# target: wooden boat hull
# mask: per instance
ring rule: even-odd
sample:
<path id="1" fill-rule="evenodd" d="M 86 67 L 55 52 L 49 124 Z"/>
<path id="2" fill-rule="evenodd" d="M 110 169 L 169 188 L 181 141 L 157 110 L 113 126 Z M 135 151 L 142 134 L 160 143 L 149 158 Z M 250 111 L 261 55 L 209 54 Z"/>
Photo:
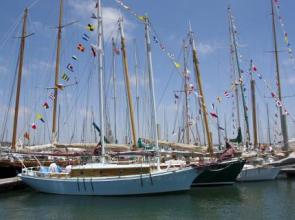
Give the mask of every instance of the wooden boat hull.
<path id="1" fill-rule="evenodd" d="M 234 184 L 245 163 L 245 161 L 243 160 L 233 160 L 235 161 L 231 161 L 219 163 L 211 165 L 207 168 L 196 178 L 192 184 L 192 186 L 200 186 L 221 185 L 227 185 Z"/>
<path id="2" fill-rule="evenodd" d="M 273 180 L 277 177 L 280 171 L 280 168 L 278 167 L 256 167 L 252 168 L 244 168 L 237 178 L 237 181 L 241 182 L 254 181 L 258 181 Z"/>
<path id="3" fill-rule="evenodd" d="M 192 183 L 198 174 L 198 170 L 191 167 L 171 171 L 162 171 L 150 174 L 124 176 L 108 177 L 104 177 L 64 178 L 56 178 L 32 176 L 29 174 L 20 174 L 21 179 L 28 185 L 34 189 L 41 192 L 57 194 L 76 195 L 88 195 L 111 196 L 137 195 L 142 194 L 149 194 L 173 192 L 180 191 L 189 190 Z"/>

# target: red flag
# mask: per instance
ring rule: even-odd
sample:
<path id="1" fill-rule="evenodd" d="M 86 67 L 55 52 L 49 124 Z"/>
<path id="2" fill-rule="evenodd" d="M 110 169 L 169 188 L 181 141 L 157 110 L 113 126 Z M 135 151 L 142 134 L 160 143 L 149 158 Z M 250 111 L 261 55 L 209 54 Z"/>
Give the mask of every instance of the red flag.
<path id="1" fill-rule="evenodd" d="M 35 123 L 32 124 L 32 129 L 34 129 L 34 131 L 37 127 Z"/>
<path id="2" fill-rule="evenodd" d="M 47 109 L 49 108 L 49 106 L 47 102 L 46 101 L 43 105 L 44 108 Z"/>
<path id="3" fill-rule="evenodd" d="M 210 112 L 210 115 L 213 117 L 218 118 L 218 115 L 216 113 L 212 112 Z"/>

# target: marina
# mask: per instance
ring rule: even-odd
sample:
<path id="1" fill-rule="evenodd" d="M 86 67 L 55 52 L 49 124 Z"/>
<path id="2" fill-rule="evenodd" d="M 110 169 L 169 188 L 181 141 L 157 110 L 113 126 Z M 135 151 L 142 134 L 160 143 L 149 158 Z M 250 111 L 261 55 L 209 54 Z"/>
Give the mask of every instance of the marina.
<path id="1" fill-rule="evenodd" d="M 181 3 L 177 9 L 175 4 L 160 2 L 156 4 L 171 7 L 166 11 L 152 3 L 117 0 L 108 1 L 104 0 L 30 0 L 17 6 L 17 10 L 7 1 L 4 6 L 10 9 L 2 12 L 5 19 L 0 20 L 0 156 L 0 212 L 4 219 L 74 219 L 94 219 L 98 217 L 105 219 L 235 219 L 292 219 L 295 214 L 291 205 L 295 190 L 295 115 L 293 117 L 295 56 L 292 49 L 293 31 L 288 22 L 294 18 L 290 14 L 289 3 L 277 0 L 267 0 L 255 3 L 256 7 L 247 2 L 215 2 L 214 8 L 207 2 L 196 8 L 197 14 L 192 11 L 197 2 Z M 241 6 L 256 11 L 246 14 Z M 182 16 L 171 16 L 172 11 L 178 11 Z M 256 30 L 255 36 L 249 32 L 249 26 Z M 251 17 L 252 13 L 261 18 L 255 20 Z M 268 16 L 262 16 L 262 10 L 267 11 Z"/>

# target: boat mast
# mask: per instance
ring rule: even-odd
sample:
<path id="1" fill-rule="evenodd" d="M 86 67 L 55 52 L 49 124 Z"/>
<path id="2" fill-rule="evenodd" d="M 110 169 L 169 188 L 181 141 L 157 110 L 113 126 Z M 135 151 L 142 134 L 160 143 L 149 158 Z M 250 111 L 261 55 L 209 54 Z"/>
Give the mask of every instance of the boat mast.
<path id="1" fill-rule="evenodd" d="M 128 68 L 127 57 L 125 45 L 125 38 L 122 21 L 124 19 L 120 18 L 119 21 L 119 28 L 121 36 L 121 44 L 122 56 L 123 60 L 125 81 L 127 93 L 128 102 L 130 118 L 132 134 L 133 143 L 132 146 L 135 147 L 136 147 L 137 138 L 136 137 L 136 130 L 135 125 L 134 112 L 133 101 L 131 93 L 131 88 L 129 75 Z"/>
<path id="2" fill-rule="evenodd" d="M 234 66 L 235 61 L 234 60 L 234 47 L 232 41 L 233 43 L 232 36 L 232 27 L 233 26 L 229 25 L 230 43 L 230 52 L 231 62 L 233 78 L 233 83 L 235 95 L 236 112 L 237 116 L 236 125 L 239 131 L 240 129 L 241 131 L 240 113 L 239 95 L 238 88 L 235 84 L 236 81 L 238 81 L 238 79 L 235 67 Z M 229 23 L 231 23 L 231 19 L 229 16 Z"/>
<path id="3" fill-rule="evenodd" d="M 273 144 L 271 142 L 270 124 L 269 113 L 269 108 L 268 103 L 266 103 L 267 117 L 267 123 L 268 137 L 269 145 Z"/>
<path id="4" fill-rule="evenodd" d="M 115 143 L 118 143 L 117 134 L 117 90 L 116 73 L 116 52 L 115 54 L 116 47 L 115 42 L 113 37 L 112 39 L 112 72 L 113 84 L 113 88 L 114 98 L 113 96 L 114 102 L 114 127 Z"/>
<path id="5" fill-rule="evenodd" d="M 217 117 L 217 126 L 218 140 L 219 150 L 221 150 L 221 137 L 220 128 L 220 124 L 219 117 Z M 218 110 L 216 106 L 216 113 L 218 116 Z"/>
<path id="6" fill-rule="evenodd" d="M 253 68 L 253 62 L 251 59 L 250 64 L 250 71 L 249 69 L 251 80 L 250 79 L 251 88 L 251 92 L 252 108 L 253 132 L 253 139 L 254 143 L 253 144 L 254 148 L 257 148 L 258 146 L 257 129 L 257 125 L 256 108 L 256 103 L 255 86 L 255 81 L 253 77 L 252 66 Z"/>
<path id="7" fill-rule="evenodd" d="M 188 74 L 189 74 L 187 68 L 187 56 L 186 58 L 187 52 L 187 47 L 185 43 L 185 41 L 183 41 L 183 48 L 184 68 L 183 72 L 184 80 L 184 86 L 185 100 L 184 123 L 184 131 L 185 133 L 184 138 L 184 142 L 187 144 L 189 144 L 190 140 L 189 129 L 189 124 L 188 103 L 188 82 L 187 84 Z"/>
<path id="8" fill-rule="evenodd" d="M 277 83 L 278 93 L 278 97 L 281 102 L 282 102 L 282 98 L 281 85 L 280 78 L 279 59 L 277 44 L 276 31 L 275 17 L 273 0 L 271 0 L 272 14 L 272 27 L 273 35 L 274 51 L 275 57 L 276 73 Z M 286 115 L 284 114 L 283 113 L 283 109 L 281 108 L 279 108 L 280 112 L 281 128 L 283 139 L 284 144 L 283 146 L 284 150 L 288 150 L 289 146 L 288 145 L 288 131 L 286 119 Z"/>
<path id="9" fill-rule="evenodd" d="M 15 104 L 15 108 L 13 126 L 12 145 L 12 150 L 15 151 L 16 149 L 16 143 L 17 129 L 18 121 L 19 105 L 20 93 L 22 76 L 23 64 L 24 56 L 25 44 L 26 34 L 27 18 L 28 14 L 28 10 L 26 7 L 24 11 L 23 21 L 22 34 L 21 38 L 20 51 L 19 61 L 18 72 L 17 87 Z"/>
<path id="10" fill-rule="evenodd" d="M 63 25 L 62 27 L 63 8 L 63 0 L 60 0 L 60 5 L 59 20 L 58 29 L 57 44 L 56 57 L 55 74 L 54 93 L 53 109 L 52 128 L 52 143 L 55 144 L 57 140 L 56 125 L 57 106 L 58 92 L 59 74 L 60 57 L 61 41 L 62 35 L 62 31 Z"/>
<path id="11" fill-rule="evenodd" d="M 155 96 L 154 83 L 154 77 L 152 61 L 151 45 L 150 38 L 150 25 L 149 20 L 147 16 L 145 16 L 145 40 L 146 44 L 147 60 L 148 72 L 149 78 L 149 82 L 151 97 L 152 107 L 151 112 L 153 128 L 152 131 L 154 133 L 153 138 L 154 136 L 155 145 L 155 149 L 157 153 L 157 166 L 159 170 L 160 168 L 160 156 L 159 152 L 158 135 L 156 125 L 157 127 L 157 123 L 156 104 Z"/>
<path id="12" fill-rule="evenodd" d="M 104 89 L 103 84 L 104 64 L 103 41 L 103 32 L 102 13 L 102 9 L 101 0 L 97 0 L 97 22 L 98 31 L 97 29 L 98 35 L 98 39 L 97 43 L 98 51 L 98 65 L 99 85 L 99 96 L 100 116 L 100 124 L 101 128 L 100 137 L 102 157 L 102 163 L 105 163 L 105 142 L 104 137 L 105 137 L 104 112 Z"/>
<path id="13" fill-rule="evenodd" d="M 246 146 L 248 149 L 248 146 L 250 138 L 249 124 L 248 119 L 247 109 L 246 102 L 244 94 L 243 82 L 241 81 L 242 77 L 242 71 L 240 67 L 239 59 L 237 49 L 237 44 L 234 31 L 233 30 L 233 24 L 231 10 L 229 6 L 228 10 L 230 26 L 231 26 L 231 30 L 232 40 L 234 52 L 237 68 L 239 78 L 241 82 L 239 83 L 240 85 L 240 89 L 242 98 L 243 110 L 244 114 L 244 118 L 246 125 Z"/>
<path id="14" fill-rule="evenodd" d="M 140 120 L 139 113 L 139 101 L 140 97 L 139 96 L 139 92 L 138 88 L 139 86 L 138 69 L 138 61 L 137 50 L 136 39 L 134 39 L 134 53 L 135 69 L 136 85 L 136 109 L 137 113 L 136 111 L 137 121 L 137 126 L 138 136 L 140 132 L 140 123 L 139 118 Z"/>
<path id="15" fill-rule="evenodd" d="M 193 37 L 193 33 L 190 24 L 189 26 L 189 33 L 191 48 L 192 46 L 193 59 L 195 74 L 196 79 L 197 81 L 199 93 L 201 105 L 203 116 L 205 127 L 207 139 L 208 147 L 207 149 L 208 151 L 211 155 L 213 154 L 212 137 L 209 126 L 208 121 L 207 112 L 205 104 L 205 100 L 202 86 L 200 69 L 199 68 L 199 61 L 197 56 L 197 52 L 195 42 Z"/>

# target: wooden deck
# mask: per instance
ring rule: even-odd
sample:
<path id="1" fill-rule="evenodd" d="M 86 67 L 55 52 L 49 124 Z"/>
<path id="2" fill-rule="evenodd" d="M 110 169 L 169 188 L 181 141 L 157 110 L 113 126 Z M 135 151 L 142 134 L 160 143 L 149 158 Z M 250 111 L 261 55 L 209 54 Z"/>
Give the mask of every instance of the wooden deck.
<path id="1" fill-rule="evenodd" d="M 0 179 L 0 192 L 8 191 L 16 189 L 24 188 L 25 186 L 19 177 L 11 177 L 13 178 Z"/>

